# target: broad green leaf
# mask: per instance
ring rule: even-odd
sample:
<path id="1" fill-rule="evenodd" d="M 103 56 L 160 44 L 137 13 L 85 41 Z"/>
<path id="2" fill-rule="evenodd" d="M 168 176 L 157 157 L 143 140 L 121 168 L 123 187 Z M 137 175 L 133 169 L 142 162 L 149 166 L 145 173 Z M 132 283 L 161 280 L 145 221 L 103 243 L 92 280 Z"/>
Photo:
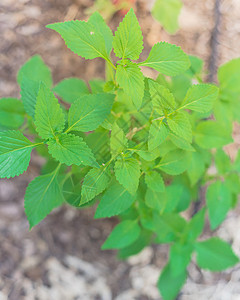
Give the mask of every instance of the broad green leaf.
<path id="1" fill-rule="evenodd" d="M 172 273 L 170 266 L 170 264 L 167 264 L 163 270 L 160 276 L 157 284 L 162 296 L 164 300 L 175 300 L 178 294 L 185 282 L 187 277 L 187 273 L 186 270 L 182 271 L 179 275 L 175 276 Z"/>
<path id="2" fill-rule="evenodd" d="M 105 81 L 101 79 L 95 79 L 91 80 L 88 82 L 90 86 L 91 90 L 91 91 L 93 94 L 102 93 L 104 92 L 104 89 Z"/>
<path id="3" fill-rule="evenodd" d="M 148 188 L 145 195 L 145 202 L 147 206 L 159 212 L 162 212 L 164 208 L 166 196 L 166 194 L 164 191 L 164 190 L 160 192 L 161 191 L 157 191 L 150 188 Z"/>
<path id="4" fill-rule="evenodd" d="M 192 186 L 196 184 L 201 178 L 204 173 L 205 169 L 206 169 L 204 160 L 201 153 L 197 151 L 192 153 L 192 157 L 191 162 L 188 167 L 187 172 L 188 176 Z"/>
<path id="5" fill-rule="evenodd" d="M 127 147 L 128 143 L 128 141 L 123 131 L 117 124 L 118 123 L 114 123 L 112 127 L 110 142 L 111 153 L 113 157 L 114 157 L 120 153 Z"/>
<path id="6" fill-rule="evenodd" d="M 152 190 L 158 192 L 163 192 L 165 189 L 164 181 L 163 180 L 161 174 L 156 171 L 150 171 L 145 174 L 145 181 L 148 187 Z"/>
<path id="7" fill-rule="evenodd" d="M 165 30 L 171 34 L 175 33 L 177 31 L 178 27 L 178 18 L 182 6 L 182 2 L 179 0 L 156 0 L 152 10 L 152 14 L 154 18 L 162 24 Z"/>
<path id="8" fill-rule="evenodd" d="M 96 169 L 91 169 L 85 177 L 82 185 L 81 198 L 81 204 L 84 204 L 90 201 L 96 196 L 103 192 L 106 188 L 108 185 L 110 181 L 110 175 L 107 170 L 103 167 L 102 168 Z"/>
<path id="9" fill-rule="evenodd" d="M 180 112 L 177 112 L 167 118 L 167 122 L 170 129 L 178 136 L 184 139 L 190 143 L 191 143 L 192 139 L 192 130 L 188 115 L 184 113 Z"/>
<path id="10" fill-rule="evenodd" d="M 234 194 L 238 196 L 240 193 L 240 178 L 238 173 L 231 173 L 225 177 L 225 184 L 228 189 Z"/>
<path id="11" fill-rule="evenodd" d="M 210 225 L 212 230 L 216 229 L 223 221 L 225 218 L 228 212 L 231 207 L 231 192 L 228 188 L 224 183 L 220 181 L 216 181 L 216 182 L 210 185 L 207 190 L 206 197 L 209 214 Z"/>
<path id="12" fill-rule="evenodd" d="M 53 173 L 37 177 L 32 181 L 30 183 L 27 188 L 25 196 L 25 200 L 24 205 L 26 214 L 30 225 L 30 229 L 41 221 L 55 208 L 61 205 L 63 201 L 63 197 L 59 185 L 57 178 L 58 170 L 57 168 Z"/>
<path id="13" fill-rule="evenodd" d="M 226 154 L 224 150 L 220 149 L 219 148 L 215 154 L 215 161 L 217 169 L 219 173 L 220 174 L 224 174 L 230 171 L 231 169 L 231 160 L 229 156 L 229 155 Z"/>
<path id="14" fill-rule="evenodd" d="M 42 138 L 46 139 L 55 137 L 58 132 L 62 132 L 64 128 L 65 124 L 65 117 L 63 112 L 59 104 L 57 99 L 51 91 L 45 84 L 41 84 L 37 98 L 35 113 L 35 121 L 36 129 L 38 133 Z"/>
<path id="15" fill-rule="evenodd" d="M 188 56 L 183 52 L 181 48 L 175 45 L 164 42 L 160 42 L 160 43 L 155 44 L 152 48 L 148 57 L 146 61 L 140 63 L 140 65 L 145 66 L 147 66 L 154 69 L 159 72 L 169 76 L 175 76 L 181 73 L 182 73 L 188 69 L 190 65 L 190 62 Z"/>
<path id="16" fill-rule="evenodd" d="M 195 150 L 195 149 L 190 143 L 190 142 L 179 136 L 178 136 L 172 132 L 170 132 L 169 136 L 172 143 L 178 148 L 188 151 L 194 152 Z"/>
<path id="17" fill-rule="evenodd" d="M 195 241 L 202 233 L 204 228 L 205 215 L 206 209 L 204 208 L 196 213 L 188 223 L 186 229 L 185 227 L 185 231 L 184 235 L 186 236 L 186 240 L 189 242 Z"/>
<path id="18" fill-rule="evenodd" d="M 198 145 L 203 148 L 208 149 L 215 148 L 219 148 L 232 142 L 233 142 L 233 140 L 231 136 L 231 132 L 229 128 L 223 127 L 221 123 L 213 121 L 214 120 L 209 120 L 205 121 L 201 121 L 196 128 L 195 133 L 195 140 Z"/>
<path id="19" fill-rule="evenodd" d="M 95 216 L 95 218 L 100 218 L 109 217 L 113 216 L 118 215 L 128 209 L 132 204 L 134 200 L 134 196 L 129 193 L 123 186 L 116 182 L 116 183 L 112 184 L 106 191 L 101 199 L 96 211 Z"/>
<path id="20" fill-rule="evenodd" d="M 202 242 L 198 242 L 195 244 L 195 248 L 197 253 L 197 262 L 200 267 L 204 269 L 207 269 L 213 271 L 221 271 L 233 266 L 237 263 L 239 262 L 239 258 L 234 254 L 230 245 L 224 241 L 216 237 L 214 237 L 209 239 Z"/>
<path id="21" fill-rule="evenodd" d="M 192 253 L 194 249 L 193 245 L 189 244 L 182 244 L 176 243 L 172 245 L 170 251 L 170 270 L 173 277 L 181 275 L 185 271 L 187 267 L 190 262 Z"/>
<path id="22" fill-rule="evenodd" d="M 47 66 L 39 55 L 35 55 L 29 59 L 20 69 L 17 75 L 17 79 L 18 83 L 21 87 L 22 81 L 24 77 L 32 81 L 45 83 L 49 88 L 52 86 L 52 78 L 50 69 Z"/>
<path id="23" fill-rule="evenodd" d="M 149 89 L 153 105 L 154 112 L 159 113 L 157 114 L 162 115 L 166 112 L 167 113 L 173 112 L 171 111 L 175 110 L 176 104 L 174 97 L 168 89 L 161 85 L 157 82 L 153 80 L 148 80 L 149 84 Z"/>
<path id="24" fill-rule="evenodd" d="M 125 66 L 119 65 L 117 66 L 116 77 L 117 82 L 119 85 L 124 91 L 132 100 L 134 104 L 137 108 L 138 109 L 141 107 L 144 94 L 144 77 L 140 69 L 137 64 L 133 63 L 132 63 Z"/>
<path id="25" fill-rule="evenodd" d="M 216 86 L 207 84 L 199 84 L 197 85 L 193 85 L 188 91 L 181 105 L 180 109 L 190 109 L 198 112 L 205 113 L 210 111 L 213 107 L 214 102 L 216 101 L 218 97 L 218 93 L 219 89 Z"/>
<path id="26" fill-rule="evenodd" d="M 116 178 L 120 184 L 128 190 L 131 194 L 135 194 L 138 188 L 139 183 L 140 171 L 140 166 L 138 161 L 134 158 L 123 158 L 119 157 L 115 163 L 115 165 L 114 169 Z"/>
<path id="27" fill-rule="evenodd" d="M 23 173 L 28 167 L 30 161 L 32 148 L 36 145 L 32 143 L 19 131 L 0 131 L 0 178 L 8 178 L 17 176 Z"/>
<path id="28" fill-rule="evenodd" d="M 79 183 L 75 184 L 72 178 L 72 176 L 70 176 L 64 183 L 62 189 L 63 196 L 65 201 L 70 205 L 74 207 L 79 208 L 81 204 L 81 187 Z"/>
<path id="29" fill-rule="evenodd" d="M 188 55 L 189 59 L 191 64 L 189 69 L 186 72 L 186 74 L 190 76 L 190 78 L 194 77 L 197 73 L 198 76 L 199 72 L 201 74 L 203 67 L 203 62 L 204 64 L 203 60 L 196 56 L 190 55 Z"/>
<path id="30" fill-rule="evenodd" d="M 95 167 L 99 167 L 92 152 L 90 148 L 86 144 L 81 137 L 76 136 L 72 134 L 61 133 L 56 138 L 56 140 L 52 139 L 48 141 L 48 148 L 49 152 L 54 158 L 63 163 L 69 166 L 73 165 L 83 165 Z"/>
<path id="31" fill-rule="evenodd" d="M 77 20 L 60 23 L 56 23 L 48 25 L 46 27 L 54 30 L 60 34 L 64 40 L 68 48 L 78 55 L 83 57 L 86 59 L 93 59 L 99 57 L 109 60 L 110 47 L 110 42 L 112 38 L 110 29 L 109 31 L 98 13 L 96 13 L 88 22 L 82 21 Z"/>
<path id="32" fill-rule="evenodd" d="M 72 104 L 69 110 L 68 121 L 68 127 L 67 132 L 72 131 L 81 131 L 85 132 L 95 130 L 107 117 L 110 114 L 114 99 L 114 95 L 110 94 L 93 94 L 83 96 Z"/>
<path id="33" fill-rule="evenodd" d="M 136 220 L 126 220 L 117 225 L 113 230 L 105 242 L 102 246 L 102 250 L 109 249 L 119 249 L 124 248 L 133 243 L 137 240 L 140 234 L 141 230 Z"/>
<path id="34" fill-rule="evenodd" d="M 17 129 L 23 124 L 25 111 L 24 110 L 23 103 L 17 99 L 13 98 L 4 98 L 0 99 L 0 125 L 6 127 L 10 129 Z"/>
<path id="35" fill-rule="evenodd" d="M 190 156 L 189 152 L 184 151 L 179 149 L 168 152 L 163 158 L 162 158 L 160 162 L 155 168 L 159 168 L 160 169 L 166 173 L 172 175 L 177 175 L 183 173 L 188 167 L 190 163 L 191 156 Z"/>
<path id="36" fill-rule="evenodd" d="M 54 88 L 53 91 L 65 101 L 69 103 L 72 103 L 79 98 L 89 93 L 88 87 L 87 87 L 85 82 L 83 80 L 76 78 L 67 78 L 58 83 Z"/>
<path id="37" fill-rule="evenodd" d="M 148 141 L 148 147 L 149 151 L 152 151 L 158 147 L 167 137 L 169 133 L 168 127 L 167 127 L 165 123 L 162 119 L 160 120 L 154 120 L 151 125 L 150 127 Z"/>
<path id="38" fill-rule="evenodd" d="M 117 57 L 122 58 L 128 58 L 133 60 L 137 60 L 142 51 L 143 47 L 143 38 L 141 29 L 137 19 L 133 10 L 134 9 L 130 9 L 128 13 L 126 15 L 121 23 L 120 23 L 118 28 L 113 39 L 113 45 L 114 51 Z"/>

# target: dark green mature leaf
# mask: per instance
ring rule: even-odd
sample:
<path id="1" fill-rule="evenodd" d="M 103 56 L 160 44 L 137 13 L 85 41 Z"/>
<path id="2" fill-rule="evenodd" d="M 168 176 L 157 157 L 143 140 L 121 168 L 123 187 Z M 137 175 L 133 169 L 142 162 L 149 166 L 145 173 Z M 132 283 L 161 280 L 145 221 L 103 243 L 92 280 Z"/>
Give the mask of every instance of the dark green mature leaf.
<path id="1" fill-rule="evenodd" d="M 120 249 L 124 248 L 133 243 L 137 240 L 140 234 L 141 230 L 136 220 L 126 220 L 117 225 L 113 230 L 105 242 L 102 246 L 102 250 L 109 249 Z"/>
<path id="2" fill-rule="evenodd" d="M 218 96 L 219 89 L 216 86 L 207 84 L 200 84 L 196 85 L 193 85 L 188 91 L 180 107 L 180 109 L 190 109 L 199 112 L 205 113 L 210 111 L 213 107 L 214 102 L 217 100 Z"/>
<path id="3" fill-rule="evenodd" d="M 62 132 L 64 128 L 65 124 L 65 117 L 63 112 L 59 104 L 57 99 L 51 91 L 45 84 L 41 84 L 37 98 L 35 113 L 35 121 L 36 129 L 40 136 L 45 139 L 54 138 L 58 132 Z"/>
<path id="4" fill-rule="evenodd" d="M 81 204 L 84 204 L 90 201 L 96 196 L 98 195 L 105 190 L 108 185 L 110 181 L 110 175 L 107 170 L 103 166 L 102 168 L 90 170 L 86 176 L 85 177 L 82 185 L 81 198 Z"/>
<path id="5" fill-rule="evenodd" d="M 150 127 L 148 141 L 148 147 L 149 151 L 152 151 L 158 147 L 167 137 L 169 133 L 168 127 L 167 126 L 163 120 L 163 119 L 159 120 L 154 120 L 151 125 Z"/>
<path id="6" fill-rule="evenodd" d="M 0 126 L 4 126 L 10 129 L 17 129 L 23 124 L 25 111 L 24 110 L 23 103 L 17 99 L 13 98 L 4 98 L 0 99 Z"/>
<path id="7" fill-rule="evenodd" d="M 213 121 L 214 120 L 210 120 L 206 121 L 203 121 L 199 123 L 195 131 L 195 139 L 197 144 L 201 147 L 207 149 L 215 148 L 219 148 L 232 142 L 233 142 L 233 140 L 231 136 L 231 132 L 229 129 L 222 126 L 221 123 Z"/>
<path id="8" fill-rule="evenodd" d="M 138 65 L 133 63 L 132 63 L 125 66 L 119 65 L 117 66 L 116 77 L 117 82 L 121 88 L 123 88 L 124 92 L 131 98 L 134 104 L 137 108 L 138 109 L 141 107 L 144 94 L 144 77 Z"/>
<path id="9" fill-rule="evenodd" d="M 87 166 L 98 167 L 98 165 L 93 154 L 91 150 L 81 138 L 72 134 L 61 133 L 56 138 L 56 140 L 54 139 L 48 141 L 48 149 L 50 154 L 56 159 L 62 163 L 66 164 L 66 165 L 70 166 L 74 164 L 78 166 L 82 164 Z"/>
<path id="10" fill-rule="evenodd" d="M 163 270 L 159 278 L 158 283 L 158 287 L 162 295 L 164 300 L 175 300 L 179 292 L 187 278 L 187 274 L 186 270 L 183 271 L 179 274 L 174 276 L 171 271 L 170 264 L 167 264 Z"/>
<path id="11" fill-rule="evenodd" d="M 109 55 L 111 48 L 112 32 L 109 30 L 99 14 L 95 13 L 88 22 L 82 21 L 77 20 L 60 23 L 56 23 L 48 25 L 46 27 L 54 30 L 60 34 L 64 40 L 67 46 L 75 53 L 87 59 L 92 59 L 97 57 L 101 57 L 109 61 Z"/>
<path id="12" fill-rule="evenodd" d="M 21 83 L 21 96 L 26 113 L 30 116 L 34 118 L 35 114 L 35 109 L 37 98 L 39 91 L 40 85 L 40 81 L 34 81 L 24 76 L 23 77 Z"/>
<path id="13" fill-rule="evenodd" d="M 228 188 L 224 183 L 220 181 L 216 181 L 216 182 L 210 185 L 207 190 L 206 197 L 207 201 L 207 205 L 209 212 L 209 217 L 210 221 L 211 229 L 216 229 L 222 222 L 225 218 L 228 212 L 231 207 L 231 200 L 232 200 L 231 196 L 231 192 Z"/>
<path id="14" fill-rule="evenodd" d="M 114 167 L 116 179 L 117 179 L 119 183 L 123 185 L 131 194 L 135 194 L 137 190 L 139 184 L 140 170 L 140 166 L 138 161 L 134 158 L 119 158 L 116 162 Z"/>
<path id="15" fill-rule="evenodd" d="M 234 254 L 230 245 L 224 241 L 216 237 L 214 237 L 209 239 L 202 242 L 198 242 L 195 244 L 195 248 L 197 253 L 197 262 L 200 267 L 206 269 L 213 271 L 221 271 L 233 266 L 237 263 L 239 262 L 239 258 Z"/>
<path id="16" fill-rule="evenodd" d="M 26 214 L 30 225 L 30 229 L 41 221 L 55 208 L 61 205 L 63 201 L 63 197 L 61 192 L 57 178 L 58 168 L 55 171 L 49 174 L 37 177 L 28 185 L 25 196 L 25 200 L 24 205 Z"/>
<path id="17" fill-rule="evenodd" d="M 110 94 L 91 94 L 83 96 L 72 104 L 69 110 L 68 121 L 68 128 L 66 132 L 73 131 L 81 131 L 85 132 L 93 130 L 97 128 L 107 117 L 110 113 L 113 103 L 114 99 L 114 95 Z"/>
<path id="18" fill-rule="evenodd" d="M 152 48 L 148 57 L 146 61 L 140 63 L 140 65 L 145 66 L 147 66 L 156 70 L 159 72 L 169 76 L 175 76 L 181 73 L 182 73 L 189 68 L 190 64 L 190 62 L 188 56 L 183 52 L 181 48 L 171 44 L 165 42 L 161 42 L 156 44 L 152 47 Z"/>
<path id="19" fill-rule="evenodd" d="M 118 123 L 114 123 L 112 127 L 110 142 L 111 153 L 113 157 L 117 156 L 119 154 L 127 147 L 128 143 L 128 141 L 123 131 L 117 124 Z"/>
<path id="20" fill-rule="evenodd" d="M 67 78 L 58 83 L 54 88 L 53 91 L 65 101 L 69 103 L 72 103 L 80 97 L 90 93 L 88 88 L 86 84 L 83 80 L 76 78 Z"/>
<path id="21" fill-rule="evenodd" d="M 24 77 L 32 81 L 45 83 L 49 88 L 52 86 L 52 78 L 50 69 L 47 66 L 39 55 L 34 55 L 36 56 L 31 57 L 20 69 L 17 75 L 17 80 L 19 85 L 21 86 Z"/>
<path id="22" fill-rule="evenodd" d="M 133 60 L 137 60 L 142 51 L 143 47 L 143 38 L 140 26 L 133 10 L 134 9 L 130 9 L 128 13 L 126 15 L 121 23 L 120 23 L 113 40 L 113 45 L 114 51 L 117 57 L 122 58 L 128 58 Z"/>
<path id="23" fill-rule="evenodd" d="M 170 129 L 178 136 L 184 139 L 188 142 L 191 143 L 192 139 L 192 130 L 188 115 L 184 113 L 178 112 L 174 114 L 167 118 L 167 122 L 169 126 Z"/>
<path id="24" fill-rule="evenodd" d="M 134 196 L 129 193 L 123 186 L 116 182 L 110 186 L 104 194 L 98 206 L 95 214 L 95 218 L 111 217 L 112 216 L 118 215 L 128 209 L 132 204 L 134 200 Z"/>
<path id="25" fill-rule="evenodd" d="M 176 32 L 178 28 L 178 18 L 182 6 L 182 2 L 179 0 L 167 0 L 169 1 L 161 0 L 156 0 L 152 10 L 152 14 L 155 19 L 161 23 L 166 31 L 172 34 Z"/>
<path id="26" fill-rule="evenodd" d="M 12 177 L 17 176 L 23 173 L 28 167 L 31 156 L 31 152 L 35 144 L 31 143 L 21 132 L 17 131 L 0 131 L 0 178 L 8 178 Z"/>

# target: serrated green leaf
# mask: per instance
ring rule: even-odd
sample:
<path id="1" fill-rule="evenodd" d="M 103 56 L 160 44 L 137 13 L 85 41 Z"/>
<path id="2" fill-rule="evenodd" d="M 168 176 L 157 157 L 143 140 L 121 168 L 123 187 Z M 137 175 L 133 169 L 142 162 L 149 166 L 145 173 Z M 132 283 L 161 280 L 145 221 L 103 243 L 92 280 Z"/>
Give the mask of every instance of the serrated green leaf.
<path id="1" fill-rule="evenodd" d="M 110 181 L 110 175 L 107 170 L 103 167 L 102 168 L 90 170 L 86 176 L 85 177 L 82 185 L 81 198 L 81 204 L 84 204 L 90 201 L 96 196 L 103 192 L 106 188 L 108 185 Z"/>
<path id="2" fill-rule="evenodd" d="M 83 165 L 95 167 L 98 167 L 98 165 L 93 154 L 91 150 L 81 138 L 72 134 L 61 133 L 56 138 L 56 140 L 52 139 L 48 141 L 48 149 L 50 154 L 56 159 L 60 162 L 65 164 L 69 166 L 73 165 Z"/>
<path id="3" fill-rule="evenodd" d="M 30 229 L 41 221 L 55 208 L 61 205 L 63 201 L 63 197 L 61 192 L 57 178 L 58 168 L 54 172 L 49 174 L 37 177 L 28 185 L 25 196 L 25 200 L 24 205 L 26 214 L 30 225 Z"/>
<path id="4" fill-rule="evenodd" d="M 201 121 L 196 128 L 195 133 L 195 140 L 198 145 L 203 148 L 208 149 L 215 148 L 219 148 L 232 142 L 233 142 L 230 129 L 228 128 L 223 127 L 221 123 L 213 121 L 214 120 L 209 120 L 205 121 Z"/>
<path id="5" fill-rule="evenodd" d="M 53 91 L 65 101 L 69 103 L 73 103 L 76 100 L 84 95 L 88 94 L 90 93 L 86 84 L 83 80 L 76 78 L 68 78 L 61 81 L 54 87 Z"/>
<path id="6" fill-rule="evenodd" d="M 181 1 L 179 0 L 156 0 L 152 10 L 152 14 L 154 18 L 162 24 L 165 30 L 171 34 L 175 33 L 177 31 L 178 27 L 178 16 L 179 16 L 182 5 Z"/>
<path id="7" fill-rule="evenodd" d="M 134 196 L 129 193 L 123 186 L 116 182 L 109 187 L 104 194 L 98 206 L 95 214 L 95 218 L 100 218 L 109 217 L 113 216 L 118 215 L 128 209 L 132 204 L 134 200 Z"/>
<path id="8" fill-rule="evenodd" d="M 181 137 L 190 143 L 192 142 L 192 131 L 191 124 L 189 120 L 189 118 L 187 114 L 181 112 L 177 112 L 167 118 L 167 122 L 169 127 L 177 136 Z"/>
<path id="9" fill-rule="evenodd" d="M 36 129 L 38 133 L 42 138 L 46 139 L 50 138 L 54 138 L 58 132 L 62 132 L 64 128 L 65 124 L 65 117 L 63 112 L 59 104 L 57 99 L 51 91 L 45 84 L 41 84 L 37 98 L 37 101 L 35 111 L 35 121 Z"/>
<path id="10" fill-rule="evenodd" d="M 190 163 L 191 156 L 190 156 L 189 152 L 184 151 L 179 149 L 171 151 L 164 156 L 161 160 L 159 164 L 154 168 L 158 168 L 160 169 L 166 173 L 172 175 L 177 175 L 183 173 L 188 167 Z"/>
<path id="11" fill-rule="evenodd" d="M 196 85 L 193 85 L 188 91 L 180 107 L 180 109 L 190 109 L 198 112 L 205 113 L 210 111 L 213 107 L 214 102 L 217 100 L 218 96 L 219 89 L 216 86 L 207 84 L 200 84 Z"/>
<path id="12" fill-rule="evenodd" d="M 76 101 L 72 104 L 69 110 L 68 121 L 68 128 L 66 132 L 73 131 L 81 131 L 85 132 L 93 130 L 97 128 L 107 117 L 110 114 L 114 99 L 114 95 L 110 94 L 92 94 L 90 95 L 86 95 L 82 97 Z"/>
<path id="13" fill-rule="evenodd" d="M 223 221 L 225 218 L 228 212 L 231 207 L 232 202 L 231 193 L 227 186 L 223 182 L 219 181 L 217 181 L 209 186 L 208 185 L 206 196 L 207 207 L 209 212 L 209 216 L 210 224 L 212 230 L 216 229 Z"/>
<path id="14" fill-rule="evenodd" d="M 23 103 L 17 99 L 13 98 L 3 98 L 1 99 L 0 100 L 0 126 L 2 126 L 6 127 L 10 129 L 17 129 L 23 124 L 25 111 L 24 110 Z"/>
<path id="15" fill-rule="evenodd" d="M 169 113 L 175 110 L 176 104 L 174 97 L 168 89 L 157 82 L 153 80 L 148 80 L 149 84 L 149 89 L 153 105 L 153 107 L 154 111 L 160 115 L 162 115 L 166 112 Z"/>
<path id="16" fill-rule="evenodd" d="M 118 160 L 116 161 L 114 169 L 116 178 L 120 184 L 122 184 L 131 194 L 135 194 L 137 190 L 139 183 L 140 171 L 140 167 L 139 163 L 136 159 L 132 158 L 118 158 Z"/>
<path id="17" fill-rule="evenodd" d="M 152 151 L 158 147 L 167 137 L 169 133 L 168 127 L 166 126 L 165 121 L 164 123 L 162 119 L 160 120 L 154 120 L 151 125 L 150 127 L 148 141 L 148 147 L 149 151 Z"/>
<path id="18" fill-rule="evenodd" d="M 144 77 L 140 69 L 137 64 L 133 63 L 132 63 L 125 66 L 119 65 L 117 67 L 116 76 L 116 80 L 120 87 L 123 88 L 124 92 L 131 98 L 134 104 L 137 108 L 138 109 L 141 107 L 144 94 Z"/>
<path id="19" fill-rule="evenodd" d="M 176 147 L 187 151 L 191 151 L 194 152 L 195 150 L 193 146 L 186 140 L 183 138 L 178 136 L 172 132 L 170 132 L 169 136 L 171 141 Z"/>
<path id="20" fill-rule="evenodd" d="M 90 86 L 91 90 L 92 93 L 94 94 L 106 92 L 104 90 L 105 81 L 101 79 L 94 79 L 92 80 L 91 80 L 88 82 Z"/>
<path id="21" fill-rule="evenodd" d="M 105 242 L 102 246 L 102 250 L 109 249 L 120 249 L 124 248 L 133 243 L 137 240 L 140 234 L 141 230 L 136 220 L 126 220 L 117 225 L 113 230 Z"/>
<path id="22" fill-rule="evenodd" d="M 188 166 L 187 173 L 192 186 L 196 184 L 199 181 L 203 174 L 205 170 L 206 169 L 204 160 L 200 152 L 197 151 L 192 153 L 192 157 L 190 165 Z"/>
<path id="23" fill-rule="evenodd" d="M 50 69 L 47 66 L 39 55 L 35 55 L 29 59 L 20 69 L 17 75 L 17 81 L 20 86 L 21 86 L 23 78 L 24 77 L 31 80 L 31 81 L 40 82 L 40 81 L 44 83 L 50 88 L 52 85 L 52 78 Z"/>
<path id="24" fill-rule="evenodd" d="M 128 13 L 125 16 L 122 22 L 120 23 L 118 28 L 113 39 L 113 44 L 114 52 L 118 58 L 128 58 L 133 60 L 137 60 L 142 51 L 143 47 L 143 38 L 141 29 L 137 19 L 133 10 L 134 9 L 130 9 Z"/>
<path id="25" fill-rule="evenodd" d="M 149 187 L 146 192 L 145 197 L 145 202 L 147 206 L 159 212 L 162 211 L 164 207 L 166 194 L 164 190 L 160 192 L 161 191 L 158 191 L 154 190 Z"/>
<path id="26" fill-rule="evenodd" d="M 31 152 L 33 148 L 36 144 L 31 143 L 20 131 L 2 131 L 0 134 L 0 178 L 8 178 L 20 175 L 27 169 L 30 161 L 31 156 Z"/>
<path id="27" fill-rule="evenodd" d="M 169 76 L 175 76 L 181 73 L 182 73 L 189 68 L 190 64 L 190 62 L 188 56 L 183 52 L 181 48 L 171 44 L 165 42 L 161 42 L 156 44 L 155 44 L 152 48 L 148 57 L 146 61 L 140 63 L 140 65 L 145 66 L 147 66 L 154 69 L 159 72 Z"/>
<path id="28" fill-rule="evenodd" d="M 48 25 L 46 27 L 54 30 L 60 34 L 64 40 L 68 48 L 78 55 L 83 57 L 86 59 L 93 59 L 99 57 L 109 60 L 110 44 L 111 36 L 111 32 L 105 26 L 104 22 L 101 17 L 97 12 L 88 22 L 76 20 L 72 21 L 56 23 Z M 96 27 L 96 21 L 99 24 Z"/>
<path id="29" fill-rule="evenodd" d="M 79 208 L 81 201 L 81 187 L 79 183 L 75 184 L 72 178 L 72 176 L 70 176 L 64 183 L 62 190 L 63 196 L 65 201 L 70 205 L 74 207 Z"/>
<path id="30" fill-rule="evenodd" d="M 195 248 L 197 253 L 197 262 L 200 267 L 204 269 L 207 269 L 213 271 L 221 271 L 233 266 L 237 263 L 239 262 L 239 258 L 234 254 L 230 245 L 224 241 L 216 237 L 214 237 L 209 239 L 202 242 L 199 242 L 195 244 Z"/>
<path id="31" fill-rule="evenodd" d="M 117 124 L 118 123 L 114 123 L 112 127 L 110 142 L 110 145 L 112 157 L 114 157 L 120 153 L 127 147 L 128 143 L 128 141 L 123 131 Z"/>
<path id="32" fill-rule="evenodd" d="M 148 187 L 152 190 L 158 192 L 163 192 L 165 189 L 164 181 L 163 180 L 161 174 L 155 171 L 150 171 L 145 174 L 145 181 Z"/>

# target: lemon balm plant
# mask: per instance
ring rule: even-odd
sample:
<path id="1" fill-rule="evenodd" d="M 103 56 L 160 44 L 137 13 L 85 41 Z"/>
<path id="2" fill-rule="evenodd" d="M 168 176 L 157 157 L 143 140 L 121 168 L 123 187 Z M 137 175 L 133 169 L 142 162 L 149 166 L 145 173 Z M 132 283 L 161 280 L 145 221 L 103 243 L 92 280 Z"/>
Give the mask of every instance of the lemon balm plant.
<path id="1" fill-rule="evenodd" d="M 86 59 L 102 58 L 106 61 L 107 81 L 92 79 L 88 84 L 77 78 L 66 78 L 53 87 L 50 70 L 39 56 L 32 57 L 20 70 L 17 77 L 21 90 L 21 99 L 5 98 L 0 100 L 0 178 L 8 178 L 20 175 L 27 170 L 33 148 L 47 160 L 40 173 L 28 186 L 25 197 L 25 210 L 31 228 L 36 225 L 55 208 L 66 203 L 80 209 L 97 204 L 95 218 L 118 216 L 120 221 L 103 245 L 101 249 L 117 249 L 120 258 L 126 258 L 139 252 L 145 247 L 153 243 L 169 245 L 169 260 L 159 277 L 158 286 L 164 299 L 175 299 L 187 277 L 187 268 L 194 254 L 199 268 L 220 271 L 237 264 L 239 260 L 227 242 L 215 237 L 203 240 L 201 236 L 205 224 L 209 219 L 211 230 L 216 229 L 224 220 L 229 210 L 235 207 L 240 189 L 240 154 L 233 163 L 221 148 L 232 142 L 232 121 L 240 121 L 240 60 L 236 59 L 220 67 L 218 74 L 219 86 L 202 83 L 202 61 L 196 57 L 188 56 L 177 46 L 162 42 L 154 45 L 145 61 L 137 61 L 143 49 L 143 36 L 137 19 L 132 8 L 120 24 L 114 35 L 98 12 L 92 15 L 87 22 L 79 20 L 53 24 L 46 26 L 58 32 L 72 51 Z M 207 187 L 206 198 L 198 212 L 194 214 L 189 213 L 194 202 L 198 201 L 201 187 Z M 146 67 L 152 68 L 160 73 L 156 80 L 143 76 L 142 69 Z M 118 59 L 117 64 L 112 61 L 112 49 Z M 216 172 L 207 172 L 211 165 L 216 166 Z M 54 93 L 62 99 L 60 103 Z"/>

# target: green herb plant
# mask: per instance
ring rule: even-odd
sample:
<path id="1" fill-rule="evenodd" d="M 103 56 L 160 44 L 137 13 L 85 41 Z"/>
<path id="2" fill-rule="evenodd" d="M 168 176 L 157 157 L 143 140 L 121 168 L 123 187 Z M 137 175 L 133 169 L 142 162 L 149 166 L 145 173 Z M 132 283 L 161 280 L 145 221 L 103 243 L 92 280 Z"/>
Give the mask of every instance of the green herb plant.
<path id="1" fill-rule="evenodd" d="M 221 271 L 240 262 L 227 242 L 217 237 L 205 239 L 201 237 L 205 224 L 209 222 L 213 231 L 224 221 L 229 210 L 235 207 L 240 189 L 240 154 L 233 162 L 222 148 L 232 142 L 232 122 L 240 120 L 240 59 L 233 60 L 220 67 L 218 72 L 219 86 L 203 83 L 203 63 L 199 58 L 187 55 L 177 46 L 160 41 L 153 46 L 146 60 L 138 60 L 143 48 L 143 36 L 137 19 L 132 8 L 120 24 L 114 35 L 97 11 L 86 22 L 78 20 L 53 24 L 46 26 L 59 33 L 72 51 L 86 59 L 103 58 L 106 62 L 106 80 L 94 79 L 87 84 L 78 78 L 66 78 L 53 87 L 50 70 L 39 56 L 34 56 L 22 66 L 18 73 L 17 80 L 21 89 L 21 99 L 7 98 L 0 99 L 0 178 L 8 178 L 20 175 L 27 170 L 33 148 L 47 160 L 40 173 L 28 186 L 25 197 L 25 211 L 31 228 L 45 218 L 53 209 L 66 203 L 79 209 L 97 204 L 95 218 L 107 218 L 118 215 L 120 221 L 103 244 L 102 249 L 117 249 L 120 258 L 124 259 L 139 252 L 152 243 L 169 245 L 169 260 L 162 271 L 157 284 L 164 300 L 175 299 L 187 278 L 187 268 L 194 254 L 199 267 L 213 271 Z M 201 209 L 193 214 L 192 208 L 206 187 L 206 204 L 203 198 Z M 147 67 L 156 70 L 159 74 L 156 80 L 144 76 L 142 70 Z M 112 48 L 117 58 L 116 64 L 112 58 Z M 60 103 L 54 93 L 62 99 Z M 210 166 L 215 172 L 209 172 Z"/>

